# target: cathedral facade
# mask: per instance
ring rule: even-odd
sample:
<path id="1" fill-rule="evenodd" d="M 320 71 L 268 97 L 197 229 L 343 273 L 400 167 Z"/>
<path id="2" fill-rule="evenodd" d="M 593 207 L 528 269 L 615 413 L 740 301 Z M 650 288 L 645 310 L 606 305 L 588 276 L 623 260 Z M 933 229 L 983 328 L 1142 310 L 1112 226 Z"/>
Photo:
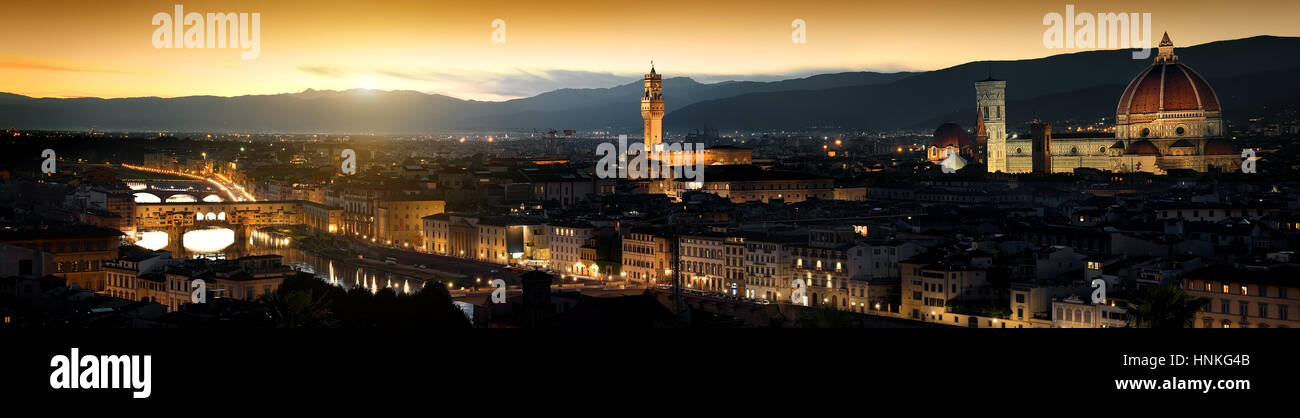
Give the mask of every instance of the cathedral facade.
<path id="1" fill-rule="evenodd" d="M 1027 173 L 1035 170 L 1035 144 L 1045 148 L 1046 166 L 1049 172 L 1069 173 L 1078 168 L 1089 168 L 1119 172 L 1146 172 L 1163 174 L 1172 169 L 1188 169 L 1204 172 L 1214 169 L 1231 170 L 1240 165 L 1240 155 L 1235 145 L 1224 137 L 1225 127 L 1219 100 L 1206 80 L 1178 59 L 1169 36 L 1165 34 L 1153 63 L 1130 81 L 1117 103 L 1114 136 L 1051 134 L 1050 128 L 1025 135 L 1008 136 L 1006 132 L 1005 81 L 990 78 L 976 83 L 977 111 L 987 133 L 987 168 L 989 172 Z"/>

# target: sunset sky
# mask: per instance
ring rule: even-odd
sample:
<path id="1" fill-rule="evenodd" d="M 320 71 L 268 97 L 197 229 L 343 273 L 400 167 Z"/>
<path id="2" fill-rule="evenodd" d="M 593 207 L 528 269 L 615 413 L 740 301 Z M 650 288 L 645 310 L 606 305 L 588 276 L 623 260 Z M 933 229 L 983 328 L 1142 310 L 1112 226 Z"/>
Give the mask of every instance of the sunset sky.
<path id="1" fill-rule="evenodd" d="M 0 4 L 0 91 L 39 97 L 108 97 L 271 94 L 314 89 L 372 88 L 440 93 L 466 99 L 499 100 L 532 95 L 562 87 L 607 87 L 633 81 L 654 62 L 666 76 L 689 76 L 705 82 L 739 79 L 763 80 L 831 71 L 932 70 L 971 61 L 1035 58 L 1078 50 L 1046 49 L 1042 42 L 1045 13 L 1064 13 L 1066 2 L 1054 1 L 586 1 L 432 1 L 382 2 L 277 0 L 272 2 L 237 1 L 7 2 Z M 1292 0 L 1231 2 L 1190 0 L 1173 2 L 1135 1 L 1074 1 L 1078 12 L 1152 12 L 1154 43 L 1165 30 L 1179 46 L 1260 35 L 1300 36 L 1300 2 Z M 159 12 L 171 13 L 178 2 L 189 12 L 261 13 L 261 50 L 258 59 L 241 60 L 240 49 L 154 49 L 152 16 Z M 807 21 L 807 44 L 791 43 L 791 20 Z M 506 44 L 492 43 L 492 20 L 506 21 Z"/>

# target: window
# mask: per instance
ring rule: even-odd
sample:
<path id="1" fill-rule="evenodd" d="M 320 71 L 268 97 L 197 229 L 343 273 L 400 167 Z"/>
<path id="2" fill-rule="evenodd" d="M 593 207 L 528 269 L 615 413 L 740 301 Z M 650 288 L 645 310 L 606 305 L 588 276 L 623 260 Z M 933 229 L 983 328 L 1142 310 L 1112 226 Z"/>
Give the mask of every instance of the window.
<path id="1" fill-rule="evenodd" d="M 1248 302 L 1239 302 L 1239 313 L 1243 316 L 1248 316 Z"/>
<path id="2" fill-rule="evenodd" d="M 1261 318 L 1268 318 L 1268 304 L 1264 303 L 1259 303 L 1258 306 L 1258 316 Z"/>
<path id="3" fill-rule="evenodd" d="M 1289 307 L 1285 305 L 1278 305 L 1278 311 L 1279 313 L 1278 318 L 1284 320 L 1289 320 Z"/>
<path id="4" fill-rule="evenodd" d="M 1240 294 L 1243 295 L 1248 295 L 1248 289 L 1246 285 L 1241 285 L 1240 288 Z"/>
<path id="5" fill-rule="evenodd" d="M 1230 306 L 1230 301 L 1225 299 L 1221 301 L 1221 312 L 1219 313 L 1229 314 L 1231 313 Z"/>

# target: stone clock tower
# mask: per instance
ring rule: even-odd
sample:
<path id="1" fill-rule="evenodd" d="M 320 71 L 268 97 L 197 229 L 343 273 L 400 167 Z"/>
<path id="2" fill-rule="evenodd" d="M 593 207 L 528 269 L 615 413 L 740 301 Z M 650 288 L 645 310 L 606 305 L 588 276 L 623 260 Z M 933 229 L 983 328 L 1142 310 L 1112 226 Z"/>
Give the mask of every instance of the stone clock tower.
<path id="1" fill-rule="evenodd" d="M 662 76 L 657 74 L 652 63 L 651 72 L 644 76 L 644 91 L 641 100 L 641 112 L 644 124 L 644 145 L 648 151 L 656 150 L 662 143 L 662 121 L 665 110 L 662 92 Z"/>

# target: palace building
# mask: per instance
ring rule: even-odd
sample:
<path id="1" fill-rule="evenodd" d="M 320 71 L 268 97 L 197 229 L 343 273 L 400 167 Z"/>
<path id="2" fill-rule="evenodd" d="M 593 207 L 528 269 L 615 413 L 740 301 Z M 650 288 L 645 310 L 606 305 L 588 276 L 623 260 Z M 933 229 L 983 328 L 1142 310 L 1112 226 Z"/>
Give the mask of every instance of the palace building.
<path id="1" fill-rule="evenodd" d="M 1163 174 L 1172 169 L 1187 169 L 1204 172 L 1214 169 L 1231 169 L 1240 165 L 1240 155 L 1235 145 L 1225 137 L 1221 103 L 1209 83 L 1174 54 L 1174 46 L 1166 32 L 1151 64 L 1128 83 L 1117 104 L 1114 135 L 1101 136 L 1094 133 L 1052 133 L 1049 125 L 1038 125 L 1027 135 L 1009 136 L 1006 130 L 1005 81 L 991 78 L 976 82 L 977 113 L 980 125 L 977 134 L 987 135 L 987 144 L 981 147 L 954 124 L 945 124 L 937 130 L 927 157 L 934 162 L 943 156 L 945 148 L 954 148 L 962 155 L 986 160 L 988 172 L 1022 173 L 1037 172 L 1071 173 L 1077 168 L 1089 168 L 1119 172 L 1144 172 Z"/>

